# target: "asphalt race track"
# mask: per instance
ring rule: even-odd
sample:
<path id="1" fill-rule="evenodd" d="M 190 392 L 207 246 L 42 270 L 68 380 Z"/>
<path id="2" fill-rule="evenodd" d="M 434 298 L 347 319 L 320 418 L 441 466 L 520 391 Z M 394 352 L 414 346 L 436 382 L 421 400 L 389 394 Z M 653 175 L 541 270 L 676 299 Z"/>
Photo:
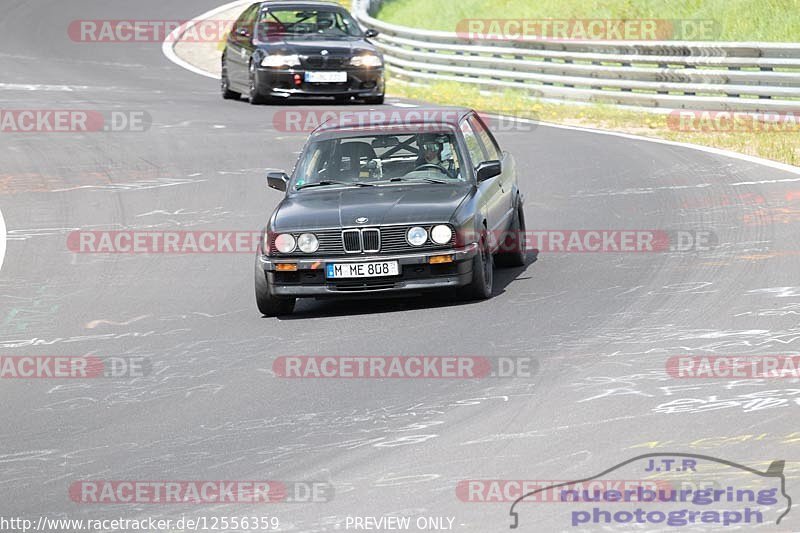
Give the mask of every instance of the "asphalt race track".
<path id="1" fill-rule="evenodd" d="M 283 531 L 344 531 L 347 516 L 454 517 L 453 531 L 508 531 L 510 503 L 468 503 L 457 498 L 456 487 L 463 479 L 560 480 L 584 478 L 648 451 L 702 453 L 765 470 L 772 460 L 786 459 L 787 493 L 800 495 L 796 457 L 800 400 L 798 380 L 671 379 L 664 370 L 670 356 L 796 354 L 800 348 L 800 174 L 684 147 L 546 126 L 497 133 L 502 147 L 516 155 L 529 229 L 647 229 L 712 231 L 718 240 L 712 250 L 653 253 L 544 253 L 523 268 L 496 271 L 494 297 L 479 303 L 456 303 L 447 297 L 339 302 L 300 301 L 293 316 L 281 319 L 262 318 L 254 306 L 251 254 L 73 254 L 66 245 L 72 230 L 203 229 L 259 231 L 281 195 L 265 187 L 265 170 L 291 168 L 306 134 L 275 132 L 271 124 L 280 107 L 222 101 L 216 82 L 179 68 L 162 55 L 160 43 L 75 43 L 65 29 L 75 19 L 187 19 L 216 6 L 214 1 L 5 0 L 0 25 L 0 109 L 144 110 L 154 121 L 147 132 L 0 133 L 0 208 L 9 233 L 0 279 L 0 355 L 146 356 L 153 367 L 142 379 L 0 380 L 0 516 L 86 518 L 212 516 L 277 516 Z M 286 355 L 458 355 L 534 357 L 537 371 L 529 378 L 460 380 L 287 380 L 272 375 L 272 359 Z M 182 505 L 79 504 L 70 499 L 69 487 L 78 480 L 304 480 L 332 483 L 336 497 L 326 503 Z M 551 508 L 523 505 L 521 531 L 600 530 L 571 528 Z M 800 531 L 800 512 L 794 511 L 781 524 L 763 523 L 765 530 Z M 690 531 L 737 529 L 710 525 Z M 314 109 L 334 108 L 330 102 L 315 102 Z"/>

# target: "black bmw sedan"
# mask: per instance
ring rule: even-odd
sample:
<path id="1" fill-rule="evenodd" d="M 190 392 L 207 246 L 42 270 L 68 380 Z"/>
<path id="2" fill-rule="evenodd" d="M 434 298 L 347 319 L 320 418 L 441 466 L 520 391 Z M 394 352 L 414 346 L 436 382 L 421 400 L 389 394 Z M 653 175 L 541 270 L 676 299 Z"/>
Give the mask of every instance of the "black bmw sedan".
<path id="1" fill-rule="evenodd" d="M 372 104 L 382 104 L 384 99 L 384 64 L 382 54 L 367 40 L 377 34 L 373 30 L 363 31 L 345 8 L 337 4 L 321 2 L 267 1 L 253 4 L 244 11 L 232 27 L 223 52 L 221 81 L 223 99 L 238 99 L 244 93 L 254 105 L 294 96 L 331 96 L 343 102 L 355 97 Z"/>
<path id="2" fill-rule="evenodd" d="M 346 120 L 331 120 L 313 131 L 291 175 L 272 171 L 267 178 L 269 187 L 287 192 L 265 227 L 255 265 L 255 291 L 260 313 L 270 316 L 291 313 L 298 297 L 380 296 L 392 292 L 416 292 L 452 288 L 471 300 L 491 297 L 494 265 L 523 266 L 526 252 L 519 238 L 525 230 L 523 204 L 512 155 L 502 151 L 483 121 L 473 110 L 458 108 L 433 108 L 408 111 L 396 121 L 393 112 L 363 112 L 363 120 L 352 120 L 357 113 L 341 114 Z M 509 238 L 518 240 L 509 247 Z"/>

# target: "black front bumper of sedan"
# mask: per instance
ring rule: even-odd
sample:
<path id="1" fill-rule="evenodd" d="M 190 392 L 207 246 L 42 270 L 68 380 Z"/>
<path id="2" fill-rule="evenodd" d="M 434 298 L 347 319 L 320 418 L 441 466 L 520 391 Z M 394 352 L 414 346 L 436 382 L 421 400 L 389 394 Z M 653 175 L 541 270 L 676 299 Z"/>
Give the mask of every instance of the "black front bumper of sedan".
<path id="1" fill-rule="evenodd" d="M 273 258 L 259 255 L 259 267 L 266 277 L 270 295 L 284 297 L 333 297 L 351 294 L 379 294 L 395 292 L 416 292 L 461 287 L 470 283 L 473 275 L 473 260 L 477 252 L 478 244 L 474 244 L 461 248 L 412 254 L 390 255 L 366 255 L 355 257 Z M 400 275 L 383 277 L 326 279 L 326 263 L 362 263 L 376 261 L 399 261 Z M 431 264 L 430 257 L 452 255 L 453 261 L 449 263 Z M 277 265 L 297 265 L 297 271 L 278 271 Z"/>
<path id="2" fill-rule="evenodd" d="M 278 69 L 261 67 L 256 70 L 256 85 L 261 96 L 338 96 L 375 97 L 383 95 L 385 90 L 384 73 L 384 68 L 340 69 L 347 72 L 347 81 L 339 83 L 313 83 L 305 81 L 306 71 L 311 69 Z"/>

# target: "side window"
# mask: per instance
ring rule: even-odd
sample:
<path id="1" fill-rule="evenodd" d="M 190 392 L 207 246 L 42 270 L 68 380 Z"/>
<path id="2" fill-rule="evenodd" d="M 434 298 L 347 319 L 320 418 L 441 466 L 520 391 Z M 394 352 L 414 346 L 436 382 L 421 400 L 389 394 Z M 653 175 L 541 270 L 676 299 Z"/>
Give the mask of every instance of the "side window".
<path id="1" fill-rule="evenodd" d="M 238 31 L 243 28 L 248 30 L 252 34 L 254 26 L 254 23 L 260 4 L 253 4 L 240 15 L 235 24 L 233 30 L 234 34 L 238 37 Z"/>
<path id="2" fill-rule="evenodd" d="M 483 161 L 487 160 L 486 156 L 480 141 L 470 125 L 469 125 L 467 120 L 463 120 L 460 124 L 461 131 L 463 133 L 473 166 L 476 167 Z"/>
<path id="3" fill-rule="evenodd" d="M 473 115 L 468 120 L 482 144 L 489 160 L 500 160 L 502 157 L 501 151 L 495 139 L 484 123 L 477 117 Z"/>

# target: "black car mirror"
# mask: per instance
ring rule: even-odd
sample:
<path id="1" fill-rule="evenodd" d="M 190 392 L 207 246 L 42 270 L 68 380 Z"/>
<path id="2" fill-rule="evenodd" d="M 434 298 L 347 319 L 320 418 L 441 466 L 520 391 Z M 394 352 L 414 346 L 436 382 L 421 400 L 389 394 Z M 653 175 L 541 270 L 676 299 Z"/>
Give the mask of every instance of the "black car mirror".
<path id="1" fill-rule="evenodd" d="M 269 188 L 275 189 L 281 191 L 286 191 L 289 179 L 288 175 L 284 172 L 269 172 L 267 175 L 267 183 Z"/>
<path id="2" fill-rule="evenodd" d="M 377 30 L 371 29 L 367 29 L 365 33 L 365 37 L 368 38 L 372 38 L 376 37 L 379 33 Z"/>
<path id="3" fill-rule="evenodd" d="M 479 183 L 500 175 L 502 172 L 502 166 L 500 160 L 493 160 L 480 163 L 476 169 L 476 176 Z"/>

